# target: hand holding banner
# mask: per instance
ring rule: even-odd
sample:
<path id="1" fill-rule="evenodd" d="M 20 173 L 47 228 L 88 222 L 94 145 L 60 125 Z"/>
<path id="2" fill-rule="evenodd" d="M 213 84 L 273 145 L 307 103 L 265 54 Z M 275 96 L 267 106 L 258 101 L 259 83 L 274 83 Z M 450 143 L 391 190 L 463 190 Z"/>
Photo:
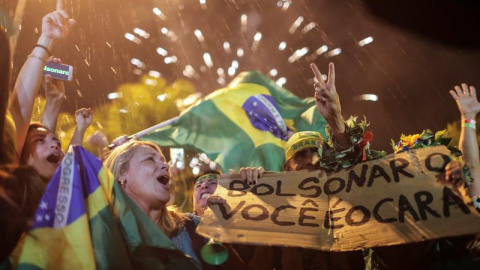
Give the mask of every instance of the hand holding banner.
<path id="1" fill-rule="evenodd" d="M 480 233 L 480 218 L 463 188 L 458 189 L 445 182 L 443 169 L 450 160 L 449 151 L 443 146 L 415 150 L 360 164 L 350 169 L 327 176 L 323 171 L 307 172 L 270 173 L 263 176 L 259 185 L 247 185 L 236 175 L 223 175 L 215 194 L 226 198 L 227 204 L 214 205 L 205 212 L 198 230 L 201 235 L 223 242 L 244 243 L 264 245 L 295 246 L 332 251 L 348 251 L 369 247 L 394 245 L 451 236 Z"/>

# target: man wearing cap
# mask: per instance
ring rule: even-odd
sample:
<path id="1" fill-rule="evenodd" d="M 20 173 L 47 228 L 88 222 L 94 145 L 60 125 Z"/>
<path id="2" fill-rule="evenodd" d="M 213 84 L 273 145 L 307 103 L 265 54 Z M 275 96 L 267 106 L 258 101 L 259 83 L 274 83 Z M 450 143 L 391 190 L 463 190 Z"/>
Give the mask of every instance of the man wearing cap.
<path id="1" fill-rule="evenodd" d="M 319 165 L 319 159 L 318 148 L 320 147 L 320 143 L 324 140 L 322 136 L 319 132 L 311 131 L 296 132 L 287 142 L 285 148 L 285 155 L 286 161 L 283 167 L 285 171 L 313 170 L 317 170 L 321 169 Z"/>
<path id="2" fill-rule="evenodd" d="M 339 97 L 335 87 L 335 72 L 333 63 L 329 63 L 329 70 L 328 81 L 324 82 L 322 75 L 314 63 L 310 65 L 318 82 L 314 84 L 315 92 L 315 97 L 317 108 L 327 122 L 331 131 L 332 139 L 336 148 L 342 150 L 351 146 L 352 144 L 346 130 L 344 119 L 341 113 L 341 107 Z M 292 135 L 287 142 L 285 148 L 285 155 L 286 161 L 283 167 L 285 171 L 316 170 L 321 170 L 319 161 L 320 159 L 318 151 L 321 144 L 325 139 L 319 132 L 313 131 L 302 131 Z M 284 249 L 275 251 L 277 252 L 286 253 L 290 252 L 299 253 L 301 258 L 296 266 L 306 269 L 364 269 L 363 255 L 360 251 L 354 252 L 326 252 L 309 249 Z"/>
<path id="3" fill-rule="evenodd" d="M 291 248 L 283 249 L 277 248 L 274 252 L 276 257 L 283 257 L 288 256 L 291 260 L 296 261 L 296 265 L 300 268 L 309 269 L 365 269 L 363 255 L 360 251 L 352 252 L 325 252 L 316 250 L 308 249 Z M 286 161 L 283 166 L 285 171 L 316 170 L 322 169 L 319 162 L 320 159 L 318 151 L 321 144 L 324 140 L 323 136 L 319 132 L 311 131 L 298 132 L 291 136 L 287 142 L 285 148 L 285 155 Z"/>
<path id="4" fill-rule="evenodd" d="M 335 73 L 334 64 L 330 62 L 329 67 L 328 81 L 324 81 L 321 73 L 315 64 L 310 64 L 317 82 L 314 84 L 316 105 L 318 110 L 325 119 L 330 129 L 334 146 L 340 150 L 346 149 L 352 145 L 350 138 L 346 131 L 345 122 L 341 112 L 341 108 L 339 96 L 336 90 L 335 83 Z M 284 165 L 284 171 L 315 170 L 321 169 L 318 163 L 319 160 L 318 149 L 321 143 L 324 139 L 320 133 L 315 131 L 302 131 L 292 135 L 287 142 L 285 148 L 286 163 Z"/>
<path id="5" fill-rule="evenodd" d="M 253 257 L 248 264 L 257 269 L 364 269 L 363 253 L 359 252 L 326 252 L 310 249 L 283 247 L 256 247 Z M 324 82 L 321 74 L 315 64 L 310 65 L 318 82 L 314 84 L 316 105 L 319 111 L 327 122 L 331 131 L 332 139 L 336 148 L 340 150 L 346 149 L 352 145 L 349 137 L 346 131 L 344 119 L 341 113 L 341 109 L 339 97 L 335 87 L 335 74 L 333 62 L 329 64 L 329 70 L 328 81 Z M 321 169 L 319 161 L 320 159 L 318 150 L 324 140 L 323 136 L 319 132 L 313 131 L 304 131 L 295 133 L 290 137 L 285 146 L 285 155 L 286 161 L 283 166 L 284 171 L 317 170 Z"/>

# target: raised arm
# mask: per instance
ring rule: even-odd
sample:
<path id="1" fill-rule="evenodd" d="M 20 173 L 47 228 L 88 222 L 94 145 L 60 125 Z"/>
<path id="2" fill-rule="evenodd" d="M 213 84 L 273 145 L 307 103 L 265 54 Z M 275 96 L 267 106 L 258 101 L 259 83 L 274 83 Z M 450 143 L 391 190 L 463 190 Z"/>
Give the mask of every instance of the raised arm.
<path id="1" fill-rule="evenodd" d="M 42 33 L 37 43 L 32 52 L 28 57 L 19 74 L 15 84 L 9 109 L 16 126 L 17 134 L 17 150 L 18 156 L 20 156 L 31 119 L 34 100 L 37 95 L 40 84 L 42 80 L 42 70 L 55 45 L 62 39 L 66 37 L 71 27 L 76 22 L 69 18 L 68 14 L 63 9 L 62 1 L 58 0 L 57 5 L 57 10 L 44 16 L 42 20 Z"/>
<path id="2" fill-rule="evenodd" d="M 43 85 L 44 91 L 45 89 L 46 103 L 42 115 L 41 121 L 47 128 L 51 132 L 55 133 L 58 115 L 64 100 L 65 100 L 65 90 L 64 83 L 60 80 L 53 79 L 49 74 L 44 77 Z M 52 61 L 57 63 L 61 63 L 61 59 L 54 58 Z"/>
<path id="3" fill-rule="evenodd" d="M 82 145 L 83 143 L 85 133 L 88 127 L 91 125 L 92 121 L 92 114 L 91 109 L 81 108 L 83 109 L 78 110 L 75 112 L 76 124 L 75 130 L 71 140 L 70 145 Z"/>
<path id="4" fill-rule="evenodd" d="M 470 196 L 480 196 L 480 162 L 478 146 L 476 134 L 476 124 L 475 120 L 477 115 L 480 111 L 480 104 L 478 101 L 475 88 L 472 86 L 468 87 L 465 83 L 460 86 L 455 86 L 454 90 L 450 90 L 450 93 L 457 103 L 461 116 L 462 125 L 459 146 L 464 156 L 465 165 L 469 167 L 470 169 L 471 176 L 474 180 L 470 186 L 469 189 Z"/>
<path id="5" fill-rule="evenodd" d="M 339 96 L 336 90 L 335 83 L 335 72 L 334 63 L 329 63 L 329 73 L 327 82 L 324 81 L 321 73 L 315 64 L 311 64 L 312 70 L 318 82 L 314 84 L 316 105 L 319 111 L 325 119 L 330 127 L 336 142 L 342 147 L 347 148 L 352 144 L 348 135 L 345 131 L 345 126 L 344 119 L 341 112 L 341 108 Z"/>
<path id="6" fill-rule="evenodd" d="M 102 131 L 98 130 L 93 134 L 91 135 L 85 140 L 94 146 L 96 146 L 97 147 L 98 155 L 99 158 L 103 158 L 105 153 L 105 149 L 108 145 L 109 144 L 107 136 L 102 132 Z"/>

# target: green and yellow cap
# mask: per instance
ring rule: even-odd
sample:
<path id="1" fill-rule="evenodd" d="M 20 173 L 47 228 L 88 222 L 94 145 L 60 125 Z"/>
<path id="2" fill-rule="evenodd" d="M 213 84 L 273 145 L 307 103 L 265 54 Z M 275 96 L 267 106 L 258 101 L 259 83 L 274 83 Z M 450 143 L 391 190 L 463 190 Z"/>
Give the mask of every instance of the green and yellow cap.
<path id="1" fill-rule="evenodd" d="M 325 140 L 322 135 L 318 132 L 312 131 L 301 131 L 303 132 L 298 132 L 291 136 L 287 142 L 285 146 L 285 153 L 286 161 L 289 161 L 294 155 L 296 153 L 306 148 L 319 148 L 321 142 Z"/>

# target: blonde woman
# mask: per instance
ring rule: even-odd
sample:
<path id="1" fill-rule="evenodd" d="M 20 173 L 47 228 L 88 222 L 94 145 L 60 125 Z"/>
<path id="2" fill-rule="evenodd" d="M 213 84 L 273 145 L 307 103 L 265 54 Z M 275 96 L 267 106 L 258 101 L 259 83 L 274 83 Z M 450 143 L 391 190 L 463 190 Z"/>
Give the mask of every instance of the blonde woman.
<path id="1" fill-rule="evenodd" d="M 190 214 L 179 212 L 175 207 L 167 207 L 166 204 L 169 200 L 170 177 L 169 166 L 159 147 L 152 143 L 144 141 L 132 141 L 117 147 L 111 151 L 105 162 L 107 166 L 112 172 L 115 178 L 129 196 L 172 241 L 176 247 L 192 257 L 196 261 L 200 264 L 198 247 L 192 243 L 197 243 L 200 236 L 193 232 L 200 221 L 200 217 Z M 221 203 L 225 200 L 218 198 L 211 199 L 211 203 Z"/>

